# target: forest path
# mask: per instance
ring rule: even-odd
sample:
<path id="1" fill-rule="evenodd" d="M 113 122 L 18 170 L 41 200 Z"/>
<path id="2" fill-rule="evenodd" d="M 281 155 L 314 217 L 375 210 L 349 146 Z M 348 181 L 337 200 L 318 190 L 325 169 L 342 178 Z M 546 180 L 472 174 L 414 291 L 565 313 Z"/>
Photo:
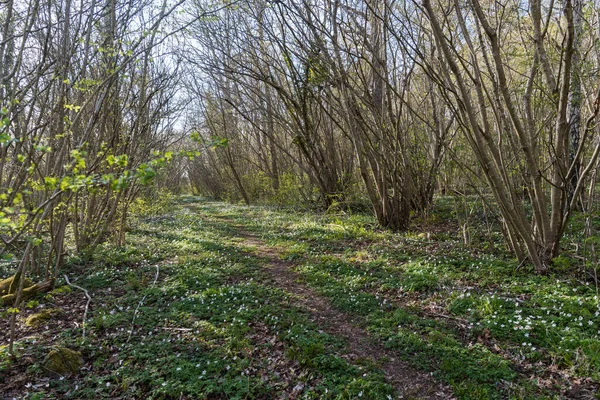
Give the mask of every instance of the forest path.
<path id="1" fill-rule="evenodd" d="M 276 247 L 271 247 L 254 235 L 248 232 L 231 220 L 225 217 L 219 217 L 219 221 L 227 224 L 233 231 L 235 235 L 244 239 L 242 244 L 254 249 L 253 255 L 265 260 L 264 267 L 273 281 L 274 285 L 292 295 L 293 299 L 293 305 L 309 312 L 313 321 L 326 333 L 346 341 L 349 352 L 346 356 L 350 362 L 362 359 L 371 361 L 384 373 L 386 381 L 393 386 L 404 399 L 454 399 L 450 388 L 437 381 L 427 373 L 417 370 L 399 358 L 396 352 L 385 347 L 361 327 L 361 318 L 349 315 L 334 308 L 325 297 L 299 282 L 299 275 L 292 270 L 297 263 L 281 259 L 283 251 Z"/>

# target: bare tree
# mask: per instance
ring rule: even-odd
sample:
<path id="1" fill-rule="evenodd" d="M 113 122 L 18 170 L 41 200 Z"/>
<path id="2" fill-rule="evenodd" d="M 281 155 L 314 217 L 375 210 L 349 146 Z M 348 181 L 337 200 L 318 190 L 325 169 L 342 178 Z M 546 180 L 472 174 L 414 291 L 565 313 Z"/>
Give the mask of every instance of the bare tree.
<path id="1" fill-rule="evenodd" d="M 516 3 L 509 1 L 490 3 L 473 0 L 466 2 L 455 0 L 451 4 L 424 0 L 421 5 L 429 21 L 429 28 L 450 70 L 437 70 L 438 83 L 445 91 L 448 104 L 454 109 L 475 156 L 481 165 L 502 214 L 510 241 L 519 258 L 528 257 L 538 272 L 545 272 L 560 248 L 561 237 L 578 194 L 583 189 L 585 176 L 595 164 L 600 148 L 592 143 L 588 134 L 598 113 L 598 95 L 588 96 L 589 109 L 581 140 L 573 156 L 569 158 L 568 100 L 573 88 L 573 62 L 576 51 L 573 5 L 572 0 L 567 0 L 560 10 L 553 2 L 544 8 L 539 0 L 531 2 L 527 21 Z M 568 193 L 569 183 L 576 172 L 578 163 L 584 164 L 571 197 Z M 519 54 L 508 57 L 505 50 L 519 48 Z M 520 185 L 525 187 L 526 200 L 521 194 Z M 528 216 L 527 203 L 531 204 L 532 213 Z"/>

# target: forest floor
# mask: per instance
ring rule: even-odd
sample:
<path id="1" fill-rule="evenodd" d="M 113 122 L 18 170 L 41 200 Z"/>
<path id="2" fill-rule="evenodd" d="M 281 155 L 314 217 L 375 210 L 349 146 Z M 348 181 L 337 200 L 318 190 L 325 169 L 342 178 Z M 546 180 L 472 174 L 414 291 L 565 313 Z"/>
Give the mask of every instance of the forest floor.
<path id="1" fill-rule="evenodd" d="M 7 355 L 9 312 L 0 308 L 0 398 L 217 399 L 451 399 L 556 398 L 595 399 L 600 388 L 600 313 L 596 287 L 566 265 L 559 275 L 537 276 L 500 251 L 487 248 L 487 239 L 465 246 L 458 238 L 457 224 L 423 223 L 415 233 L 396 234 L 378 229 L 370 216 L 304 213 L 265 207 L 244 207 L 185 197 L 168 214 L 138 219 L 128 236 L 127 246 L 104 245 L 91 263 L 71 258 L 65 272 L 72 282 L 88 290 L 92 298 L 84 339 L 82 328 L 86 299 L 83 292 L 62 282 L 54 292 L 29 303 L 17 314 L 17 358 Z M 61 376 L 49 373 L 42 364 L 46 353 L 58 345 L 81 352 L 84 364 L 77 374 Z M 26 326 L 26 318 L 47 309 L 60 310 L 37 326 Z M 0 278 L 10 272 L 0 270 Z"/>

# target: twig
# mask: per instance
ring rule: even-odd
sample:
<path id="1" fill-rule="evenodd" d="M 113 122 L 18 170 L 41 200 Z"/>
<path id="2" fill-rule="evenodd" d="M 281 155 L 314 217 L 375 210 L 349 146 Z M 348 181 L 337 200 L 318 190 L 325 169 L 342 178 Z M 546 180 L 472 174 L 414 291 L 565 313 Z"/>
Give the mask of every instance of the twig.
<path id="1" fill-rule="evenodd" d="M 524 257 L 519 264 L 515 269 L 515 271 L 517 271 L 527 263 L 528 259 L 527 257 Z"/>
<path id="2" fill-rule="evenodd" d="M 89 308 L 89 304 L 91 303 L 92 299 L 87 290 L 77 285 L 71 283 L 69 280 L 68 276 L 65 274 L 63 275 L 67 284 L 68 285 L 72 287 L 76 288 L 84 292 L 86 297 L 88 300 L 86 304 L 84 313 L 82 326 L 83 332 L 82 336 L 84 340 L 86 336 L 86 326 L 87 316 Z"/>
<path id="3" fill-rule="evenodd" d="M 167 330 L 176 331 L 186 332 L 193 331 L 193 329 L 191 328 L 178 328 L 166 327 L 162 327 L 163 330 Z"/>
<path id="4" fill-rule="evenodd" d="M 469 324 L 469 321 L 464 319 L 444 314 L 442 314 L 434 312 L 427 311 L 423 311 L 423 314 L 430 316 L 448 319 L 453 320 L 457 322 L 461 325 L 466 326 Z"/>
<path id="5" fill-rule="evenodd" d="M 127 343 L 130 341 L 133 333 L 135 320 L 139 309 L 140 307 L 143 303 L 147 296 L 148 295 L 144 295 L 140 302 L 138 304 L 134 312 L 133 318 L 132 320 L 131 327 L 127 341 Z M 156 273 L 155 278 L 152 284 L 153 287 L 156 283 L 158 279 L 159 275 L 159 265 L 156 265 Z"/>

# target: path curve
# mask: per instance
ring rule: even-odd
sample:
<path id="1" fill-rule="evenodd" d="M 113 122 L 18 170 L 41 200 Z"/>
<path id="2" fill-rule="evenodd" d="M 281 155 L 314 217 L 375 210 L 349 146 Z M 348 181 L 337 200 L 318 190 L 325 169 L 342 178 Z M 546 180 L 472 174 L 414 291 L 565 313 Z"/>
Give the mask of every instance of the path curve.
<path id="1" fill-rule="evenodd" d="M 351 352 L 347 357 L 352 361 L 359 359 L 368 359 L 373 361 L 383 372 L 387 382 L 393 385 L 402 398 L 421 399 L 454 399 L 449 387 L 440 383 L 427 373 L 417 370 L 404 361 L 398 358 L 397 352 L 386 348 L 369 335 L 367 331 L 359 326 L 360 318 L 351 316 L 332 307 L 326 298 L 298 282 L 299 275 L 292 270 L 296 263 L 281 259 L 281 251 L 274 247 L 270 247 L 263 241 L 232 224 L 238 230 L 237 236 L 242 237 L 246 246 L 253 247 L 256 255 L 268 261 L 265 266 L 269 271 L 275 285 L 294 296 L 294 305 L 308 311 L 316 323 L 328 334 L 344 339 Z"/>

